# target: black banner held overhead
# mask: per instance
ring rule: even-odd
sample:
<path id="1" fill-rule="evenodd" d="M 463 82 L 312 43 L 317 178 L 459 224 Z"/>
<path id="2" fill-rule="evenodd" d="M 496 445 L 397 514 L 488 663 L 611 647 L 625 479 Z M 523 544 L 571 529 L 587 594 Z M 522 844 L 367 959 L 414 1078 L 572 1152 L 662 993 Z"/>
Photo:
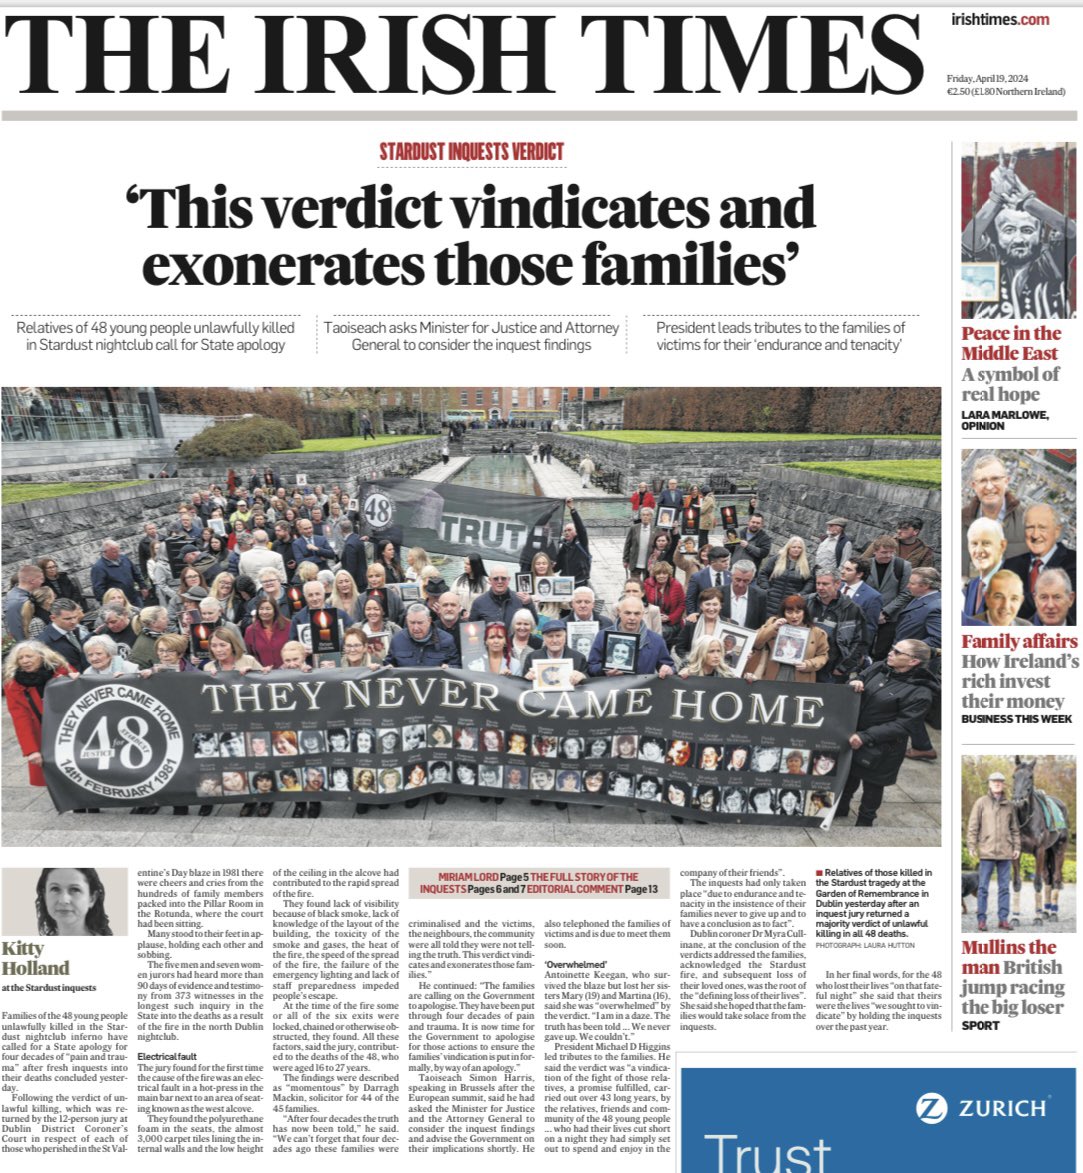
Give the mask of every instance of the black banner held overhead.
<path id="1" fill-rule="evenodd" d="M 848 687 L 706 678 L 600 677 L 568 691 L 539 692 L 522 679 L 435 668 L 371 672 L 335 670 L 207 675 L 189 673 L 133 678 L 57 680 L 46 688 L 43 736 L 46 781 L 57 809 L 237 801 L 311 799 L 377 803 L 435 792 L 520 794 L 531 799 L 634 806 L 706 821 L 828 826 L 850 765 L 849 736 L 855 728 L 860 698 Z"/>
<path id="2" fill-rule="evenodd" d="M 368 526 L 377 532 L 401 526 L 401 544 L 407 547 L 420 546 L 428 551 L 458 555 L 465 551 L 476 552 L 484 558 L 517 560 L 519 553 L 536 527 L 548 531 L 545 535 L 554 546 L 559 536 L 553 518 L 563 507 L 563 501 L 541 497 L 510 494 L 448 483 L 431 483 L 418 480 L 382 479 L 373 481 L 367 486 L 360 507 Z"/>

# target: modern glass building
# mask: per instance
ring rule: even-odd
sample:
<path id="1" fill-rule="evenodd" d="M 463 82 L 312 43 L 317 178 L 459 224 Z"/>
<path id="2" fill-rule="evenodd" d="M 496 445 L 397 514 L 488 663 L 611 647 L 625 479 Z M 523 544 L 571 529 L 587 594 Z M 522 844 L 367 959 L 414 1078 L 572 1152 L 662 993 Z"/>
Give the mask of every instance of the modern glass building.
<path id="1" fill-rule="evenodd" d="M 3 442 L 8 443 L 54 441 L 66 442 L 160 438 L 163 434 L 154 387 L 10 387 L 6 386 L 2 388 Z"/>

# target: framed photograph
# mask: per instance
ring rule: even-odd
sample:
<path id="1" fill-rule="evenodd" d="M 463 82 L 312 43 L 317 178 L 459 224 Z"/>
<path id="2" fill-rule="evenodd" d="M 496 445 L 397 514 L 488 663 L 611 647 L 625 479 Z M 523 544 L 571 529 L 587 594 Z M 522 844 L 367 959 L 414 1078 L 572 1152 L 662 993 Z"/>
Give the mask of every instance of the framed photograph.
<path id="1" fill-rule="evenodd" d="M 472 671 L 485 671 L 487 664 L 487 656 L 484 641 L 485 622 L 480 620 L 473 621 L 467 620 L 459 623 L 461 654 L 462 664 L 464 669 Z"/>
<path id="2" fill-rule="evenodd" d="M 359 499 L 356 497 L 352 497 L 348 499 L 347 508 L 347 512 L 355 514 L 359 512 Z"/>
<path id="3" fill-rule="evenodd" d="M 210 517 L 207 523 L 211 530 L 221 536 L 226 536 L 226 521 L 222 518 Z"/>
<path id="4" fill-rule="evenodd" d="M 784 664 L 795 665 L 805 660 L 808 643 L 811 635 L 811 629 L 801 625 L 784 624 L 778 628 L 771 660 Z"/>
<path id="5" fill-rule="evenodd" d="M 567 646 L 588 658 L 590 651 L 599 629 L 599 623 L 595 621 L 569 621 L 567 625 Z"/>
<path id="6" fill-rule="evenodd" d="M 575 580 L 574 576 L 554 576 L 553 581 L 553 597 L 557 599 L 570 600 L 575 588 Z"/>
<path id="7" fill-rule="evenodd" d="M 638 639 L 636 635 L 609 629 L 604 631 L 603 658 L 603 668 L 607 671 L 613 671 L 630 674 L 635 674 L 638 655 Z M 751 640 L 752 633 L 748 633 Z"/>
<path id="8" fill-rule="evenodd" d="M 746 663 L 751 653 L 755 634 L 752 630 L 727 622 L 720 622 L 721 631 L 720 638 L 723 645 L 722 663 L 739 677 L 743 674 Z"/>
<path id="9" fill-rule="evenodd" d="M 697 543 L 696 535 L 685 535 L 680 541 L 678 549 L 680 553 L 686 556 L 694 557 L 698 554 Z"/>
<path id="10" fill-rule="evenodd" d="M 536 660 L 534 664 L 535 674 L 534 687 L 536 691 L 543 692 L 568 690 L 573 687 L 571 676 L 573 669 L 573 661 L 569 659 L 556 659 L 554 660 Z"/>
<path id="11" fill-rule="evenodd" d="M 303 473 L 297 473 L 295 479 L 295 484 L 300 487 L 307 486 L 308 483 L 307 478 L 307 474 Z"/>
<path id="12" fill-rule="evenodd" d="M 516 591 L 531 594 L 533 593 L 533 575 L 529 572 L 525 573 L 516 573 Z"/>
<path id="13" fill-rule="evenodd" d="M 557 580 L 557 576 L 539 576 L 534 579 L 533 598 L 539 601 L 550 601 L 557 597 L 555 588 L 555 584 Z"/>
<path id="14" fill-rule="evenodd" d="M 390 634 L 386 632 L 379 633 L 369 633 L 366 638 L 368 651 L 376 658 L 381 661 L 385 659 L 389 648 L 390 638 Z"/>
<path id="15" fill-rule="evenodd" d="M 656 520 L 656 526 L 661 529 L 672 529 L 676 522 L 676 514 L 677 512 L 675 507 L 662 507 L 658 509 Z"/>
<path id="16" fill-rule="evenodd" d="M 419 584 L 415 582 L 413 583 L 403 583 L 395 584 L 392 589 L 396 589 L 402 602 L 405 604 L 421 601 L 421 589 Z"/>

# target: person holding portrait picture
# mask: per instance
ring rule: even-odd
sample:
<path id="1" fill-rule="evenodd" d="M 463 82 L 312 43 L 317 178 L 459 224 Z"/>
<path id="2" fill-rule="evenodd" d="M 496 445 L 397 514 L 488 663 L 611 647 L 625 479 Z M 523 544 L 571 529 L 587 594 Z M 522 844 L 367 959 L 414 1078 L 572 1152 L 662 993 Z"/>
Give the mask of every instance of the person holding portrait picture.
<path id="1" fill-rule="evenodd" d="M 634 595 L 626 595 L 619 605 L 617 626 L 613 629 L 600 631 L 594 641 L 588 661 L 588 671 L 591 676 L 618 675 L 627 670 L 612 660 L 608 665 L 603 663 L 603 656 L 610 654 L 606 638 L 612 631 L 635 637 L 635 671 L 640 674 L 656 674 L 662 679 L 674 672 L 674 666 L 668 649 L 661 636 L 645 628 L 643 621 L 644 615 L 644 603 Z M 617 647 L 627 641 L 618 641 Z M 624 652 L 630 661 L 634 658 Z"/>
<path id="2" fill-rule="evenodd" d="M 783 599 L 780 613 L 769 619 L 757 632 L 753 640 L 753 655 L 746 666 L 745 679 L 750 682 L 761 680 L 815 683 L 817 673 L 827 662 L 829 652 L 828 637 L 823 630 L 812 625 L 805 596 L 793 594 Z M 789 646 L 790 654 L 784 655 L 778 644 L 785 641 Z"/>

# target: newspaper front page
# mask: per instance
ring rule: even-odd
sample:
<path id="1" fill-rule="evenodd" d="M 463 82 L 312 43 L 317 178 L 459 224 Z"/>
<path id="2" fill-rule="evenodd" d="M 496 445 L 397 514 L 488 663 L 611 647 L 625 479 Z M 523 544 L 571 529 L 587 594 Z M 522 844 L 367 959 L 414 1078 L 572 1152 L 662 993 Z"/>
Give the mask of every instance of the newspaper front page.
<path id="1" fill-rule="evenodd" d="M 76 1153 L 116 1164 L 332 1161 L 332 1167 L 552 1168 L 828 1173 L 974 1164 L 1074 1166 L 1078 1099 L 1076 469 L 1079 386 L 1077 244 L 1078 7 L 412 6 L 370 8 L 11 6 L 2 43 L 4 693 L 0 1148 L 12 1168 L 66 1168 Z"/>

